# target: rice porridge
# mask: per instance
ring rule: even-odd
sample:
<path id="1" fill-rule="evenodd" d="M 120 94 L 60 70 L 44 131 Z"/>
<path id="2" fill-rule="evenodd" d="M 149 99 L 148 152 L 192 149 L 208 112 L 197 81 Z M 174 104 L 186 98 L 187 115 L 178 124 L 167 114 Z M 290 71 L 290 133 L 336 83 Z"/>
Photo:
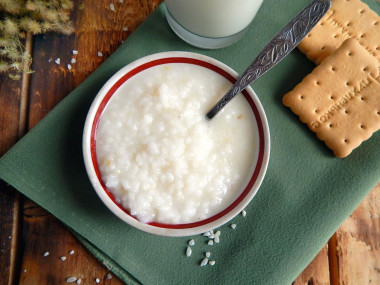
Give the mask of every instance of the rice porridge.
<path id="1" fill-rule="evenodd" d="M 113 194 L 116 201 L 142 222 L 156 222 L 168 224 L 179 224 L 195 222 L 211 217 L 224 209 L 236 199 L 247 184 L 253 170 L 253 166 L 257 159 L 257 143 L 258 131 L 253 113 L 246 99 L 240 95 L 235 98 L 211 121 L 207 120 L 205 114 L 231 86 L 230 82 L 220 75 L 206 68 L 192 64 L 170 63 L 149 68 L 127 80 L 113 95 L 100 117 L 96 134 L 96 154 L 102 179 L 105 185 Z"/>

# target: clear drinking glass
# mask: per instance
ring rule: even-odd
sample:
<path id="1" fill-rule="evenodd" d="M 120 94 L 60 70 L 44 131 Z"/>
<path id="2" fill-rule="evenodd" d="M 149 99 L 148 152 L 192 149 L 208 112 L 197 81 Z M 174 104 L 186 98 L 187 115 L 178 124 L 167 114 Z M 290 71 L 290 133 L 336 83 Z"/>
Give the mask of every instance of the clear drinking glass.
<path id="1" fill-rule="evenodd" d="M 194 46 L 207 49 L 213 49 L 220 48 L 231 45 L 240 39 L 244 34 L 249 25 L 255 16 L 261 5 L 264 0 L 165 0 L 166 8 L 166 16 L 169 24 L 176 34 L 185 41 Z"/>

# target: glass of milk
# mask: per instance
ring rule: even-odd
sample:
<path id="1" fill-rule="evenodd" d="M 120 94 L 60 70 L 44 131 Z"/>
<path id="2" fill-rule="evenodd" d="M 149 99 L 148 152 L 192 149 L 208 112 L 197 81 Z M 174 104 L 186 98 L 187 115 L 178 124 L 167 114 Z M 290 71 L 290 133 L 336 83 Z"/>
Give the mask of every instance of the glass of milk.
<path id="1" fill-rule="evenodd" d="M 207 49 L 214 49 L 228 46 L 239 40 L 244 34 L 249 25 L 255 16 L 261 5 L 264 0 L 165 0 L 166 8 L 166 16 L 169 24 L 176 34 L 185 41 L 194 46 Z"/>

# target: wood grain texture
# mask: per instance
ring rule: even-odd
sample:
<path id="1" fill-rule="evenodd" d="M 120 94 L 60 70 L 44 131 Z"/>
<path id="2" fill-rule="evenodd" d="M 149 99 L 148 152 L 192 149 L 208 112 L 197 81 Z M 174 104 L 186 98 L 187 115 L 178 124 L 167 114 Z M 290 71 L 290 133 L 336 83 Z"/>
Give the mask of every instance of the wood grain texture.
<path id="1" fill-rule="evenodd" d="M 33 44 L 34 49 L 32 69 L 35 71 L 32 77 L 31 84 L 29 129 L 34 126 L 61 100 L 66 96 L 95 70 L 103 61 L 117 49 L 120 45 L 162 1 L 158 0 L 131 0 L 121 3 L 114 1 L 115 12 L 110 10 L 110 1 L 93 1 L 87 0 L 81 2 L 81 5 L 75 8 L 72 17 L 75 32 L 69 36 L 59 35 L 52 33 L 35 36 Z M 73 50 L 78 51 L 77 55 L 73 55 Z M 54 62 L 59 58 L 60 64 Z M 67 68 L 70 63 L 71 69 Z M 75 59 L 75 63 L 70 62 Z"/>
<path id="2" fill-rule="evenodd" d="M 19 115 L 20 111 L 21 81 L 16 81 L 12 80 L 4 74 L 0 74 L 0 127 L 0 156 L 2 155 L 16 143 L 18 139 Z"/>
<path id="3" fill-rule="evenodd" d="M 307 267 L 297 278 L 293 283 L 293 285 L 301 285 L 305 284 L 310 285 L 316 284 L 325 285 L 329 285 L 330 283 L 329 265 L 328 254 L 328 244 L 326 244 L 314 259 Z"/>
<path id="4" fill-rule="evenodd" d="M 351 216 L 343 223 L 336 233 L 336 237 L 337 257 L 339 269 L 338 284 L 380 284 L 380 182 L 361 203 Z"/>
<path id="5" fill-rule="evenodd" d="M 4 281 L 4 284 L 12 284 L 16 282 L 15 278 L 19 263 L 19 257 L 20 217 L 19 212 L 21 201 L 21 195 L 11 187 L 0 181 L 0 223 L 1 227 L 0 236 L 0 244 L 1 248 L 0 257 L 0 263 L 4 269 L 0 270 L 0 280 Z M 0 157 L 23 135 L 25 131 L 24 127 L 26 122 L 25 114 L 21 109 L 22 95 L 27 96 L 26 84 L 22 81 L 16 81 L 12 80 L 7 76 L 1 73 L 0 78 Z"/>
<path id="6" fill-rule="evenodd" d="M 102 284 L 122 284 L 122 282 L 118 279 L 96 260 L 59 221 L 39 206 L 29 200 L 24 203 L 23 212 L 24 227 L 23 232 L 23 243 L 24 247 L 23 256 L 19 279 L 19 284 L 65 284 L 68 278 L 73 277 L 77 279 L 81 279 L 81 284 L 96 284 L 95 280 L 98 278 Z M 109 279 L 108 274 L 112 277 Z"/>
<path id="7" fill-rule="evenodd" d="M 19 203 L 19 199 L 15 190 L 2 181 L 0 181 L 0 223 L 1 227 L 0 236 L 0 262 L 1 266 L 0 275 L 0 284 L 14 284 L 15 276 L 18 272 L 19 266 L 17 255 L 19 251 L 17 251 L 19 244 L 18 232 L 14 230 L 14 227 L 18 227 L 19 223 L 19 215 L 17 210 L 20 206 L 14 203 Z"/>
<path id="8" fill-rule="evenodd" d="M 77 3 L 72 16 L 75 32 L 68 37 L 51 33 L 33 37 L 33 73 L 30 78 L 30 83 L 23 83 L 29 86 L 26 91 L 27 107 L 22 113 L 28 116 L 23 120 L 26 124 L 26 129 L 31 129 L 66 96 L 85 79 L 110 55 L 116 50 L 119 46 L 157 6 L 163 0 L 126 0 L 122 3 L 114 1 L 115 11 L 110 11 L 110 1 L 101 0 L 97 1 L 84 0 Z M 101 284 L 123 284 L 112 273 L 112 279 L 107 279 L 108 270 L 89 253 L 76 239 L 66 227 L 50 214 L 28 199 L 24 199 L 17 206 L 16 191 L 0 181 L 0 222 L 1 226 L 0 237 L 1 248 L 0 261 L 0 284 L 65 284 L 68 277 L 81 278 L 83 284 L 96 284 L 94 279 L 99 278 Z M 330 243 L 326 244 L 310 265 L 299 276 L 293 284 L 380 284 L 380 185 L 378 185 L 336 233 Z M 6 76 L 0 76 L 0 157 L 23 135 L 20 125 L 21 105 L 22 82 L 9 80 Z M 19 240 L 13 235 L 20 216 L 22 225 Z M 331 274 L 331 264 L 336 259 L 336 274 Z M 20 255 L 11 247 L 16 245 Z M 53 62 L 60 57 L 60 65 Z M 72 50 L 77 50 L 79 54 L 73 55 Z M 16 213 L 21 206 L 20 215 Z M 74 255 L 68 254 L 73 249 Z M 98 56 L 98 52 L 102 52 L 102 56 Z M 76 62 L 71 64 L 73 57 Z M 337 255 L 331 257 L 331 252 Z M 49 255 L 43 256 L 46 251 Z"/>
<path id="9" fill-rule="evenodd" d="M 64 36 L 51 33 L 33 37 L 33 73 L 30 83 L 28 129 L 32 128 L 67 95 L 94 71 L 108 56 L 112 54 L 136 27 L 156 8 L 160 1 L 140 1 L 136 0 L 115 3 L 115 11 L 111 11 L 109 7 L 110 1 L 88 1 L 82 1 L 81 8 L 76 7 L 72 16 L 75 32 L 69 36 Z M 70 277 L 80 278 L 83 284 L 94 284 L 97 277 L 101 284 L 123 284 L 120 280 L 114 276 L 110 279 L 107 278 L 109 271 L 89 253 L 63 225 L 51 215 L 30 200 L 26 198 L 23 209 L 23 229 L 22 242 L 24 246 L 18 279 L 20 284 L 62 284 Z M 73 54 L 73 50 L 79 51 L 77 55 Z M 74 249 L 74 256 L 68 253 Z M 60 64 L 54 62 L 59 58 Z M 76 63 L 71 63 L 74 58 Z M 48 251 L 49 255 L 43 256 Z M 98 52 L 103 53 L 99 57 Z M 67 257 L 63 261 L 61 257 Z"/>

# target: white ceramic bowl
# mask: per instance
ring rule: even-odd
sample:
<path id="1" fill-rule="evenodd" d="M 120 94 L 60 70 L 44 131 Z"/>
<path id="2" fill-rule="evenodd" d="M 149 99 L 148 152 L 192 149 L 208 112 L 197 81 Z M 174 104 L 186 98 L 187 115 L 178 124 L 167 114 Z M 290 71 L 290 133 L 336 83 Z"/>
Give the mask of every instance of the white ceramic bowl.
<path id="1" fill-rule="evenodd" d="M 83 139 L 83 151 L 85 166 L 91 182 L 97 194 L 107 207 L 118 217 L 125 222 L 136 228 L 149 233 L 166 236 L 188 236 L 202 233 L 216 228 L 226 223 L 242 211 L 252 199 L 257 192 L 264 178 L 269 160 L 270 148 L 270 138 L 269 129 L 265 113 L 259 100 L 251 87 L 246 88 L 243 94 L 250 105 L 255 118 L 258 136 L 256 145 L 259 146 L 255 150 L 256 161 L 253 161 L 251 178 L 246 186 L 238 193 L 240 193 L 235 200 L 231 201 L 227 207 L 215 215 L 206 219 L 192 223 L 182 224 L 164 224 L 155 222 L 147 223 L 143 223 L 130 214 L 129 211 L 116 202 L 114 196 L 106 187 L 101 178 L 100 172 L 96 156 L 96 139 L 97 125 L 103 111 L 108 101 L 123 83 L 130 79 L 137 74 L 143 74 L 146 69 L 160 65 L 170 63 L 180 63 L 191 64 L 201 66 L 217 73 L 233 83 L 237 80 L 238 74 L 226 65 L 212 58 L 199 54 L 184 52 L 167 52 L 150 55 L 137 60 L 127 65 L 110 78 L 98 93 L 91 106 L 85 123 Z"/>

